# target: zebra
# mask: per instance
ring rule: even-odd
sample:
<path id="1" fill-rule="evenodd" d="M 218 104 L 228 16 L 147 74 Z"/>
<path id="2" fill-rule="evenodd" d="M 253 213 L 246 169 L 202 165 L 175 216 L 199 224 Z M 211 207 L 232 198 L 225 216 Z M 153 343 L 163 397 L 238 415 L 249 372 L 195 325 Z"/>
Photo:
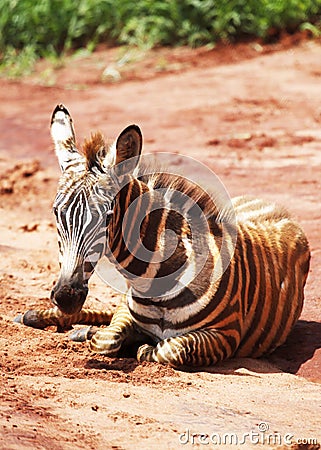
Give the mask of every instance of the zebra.
<path id="1" fill-rule="evenodd" d="M 183 177 L 169 174 L 161 171 L 138 170 L 143 141 L 141 130 L 137 125 L 130 125 L 121 132 L 114 145 L 108 148 L 101 133 L 97 132 L 84 142 L 81 152 L 77 150 L 72 118 L 65 106 L 59 103 L 54 110 L 51 121 L 51 133 L 62 172 L 53 208 L 57 224 L 60 271 L 59 278 L 51 293 L 53 308 L 46 310 L 32 310 L 18 316 L 15 321 L 41 329 L 54 324 L 60 331 L 70 329 L 75 323 L 91 325 L 74 333 L 73 340 L 88 340 L 91 351 L 116 358 L 126 346 L 133 342 L 137 343 L 137 360 L 155 362 L 176 367 L 198 367 L 212 365 L 232 357 L 246 357 L 257 358 L 270 353 L 283 344 L 300 315 L 303 306 L 304 288 L 309 270 L 310 254 L 308 241 L 303 231 L 284 208 L 257 198 L 242 196 L 231 199 L 231 207 L 227 207 L 201 187 Z M 82 308 L 88 292 L 88 282 L 98 262 L 106 254 L 126 280 L 127 288 L 115 312 L 90 310 Z M 192 233 L 191 216 L 196 224 Z"/>

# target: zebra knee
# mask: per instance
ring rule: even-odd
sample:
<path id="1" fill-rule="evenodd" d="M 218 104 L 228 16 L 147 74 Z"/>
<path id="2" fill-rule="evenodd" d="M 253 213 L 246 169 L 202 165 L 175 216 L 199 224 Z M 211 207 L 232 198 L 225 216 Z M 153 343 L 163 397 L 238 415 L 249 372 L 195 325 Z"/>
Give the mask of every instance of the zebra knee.
<path id="1" fill-rule="evenodd" d="M 121 347 L 122 343 L 121 335 L 108 327 L 101 329 L 95 333 L 89 343 L 91 351 L 95 353 L 99 353 L 111 357 L 117 356 L 118 353 Z"/>
<path id="2" fill-rule="evenodd" d="M 181 346 L 170 346 L 166 349 L 162 348 L 158 349 L 157 354 L 157 359 L 160 363 L 169 365 L 176 368 L 188 365 L 188 360 L 185 348 Z"/>

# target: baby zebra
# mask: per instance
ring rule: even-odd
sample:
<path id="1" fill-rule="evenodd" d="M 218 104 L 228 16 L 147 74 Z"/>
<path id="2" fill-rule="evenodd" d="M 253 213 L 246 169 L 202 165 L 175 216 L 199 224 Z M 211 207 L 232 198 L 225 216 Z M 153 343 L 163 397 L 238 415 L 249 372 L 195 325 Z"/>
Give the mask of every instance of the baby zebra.
<path id="1" fill-rule="evenodd" d="M 89 339 L 92 351 L 114 357 L 130 342 L 140 342 L 136 356 L 139 361 L 153 361 L 178 367 L 211 365 L 230 357 L 258 357 L 271 352 L 285 341 L 302 310 L 305 284 L 309 268 L 310 253 L 307 240 L 302 230 L 283 208 L 254 198 L 240 197 L 233 199 L 231 205 L 221 205 L 219 193 L 214 193 L 214 198 L 199 186 L 183 177 L 140 167 L 139 161 L 142 148 L 142 135 L 138 126 L 132 124 L 120 134 L 114 146 L 107 148 L 101 133 L 94 134 L 85 142 L 81 153 L 77 150 L 71 116 L 63 105 L 58 105 L 54 110 L 51 122 L 51 132 L 62 173 L 53 209 L 56 216 L 60 257 L 60 275 L 51 295 L 55 308 L 42 311 L 28 311 L 15 320 L 40 329 L 55 324 L 61 330 L 70 328 L 73 323 L 106 325 L 100 328 L 90 327 L 80 332 L 80 340 L 85 336 Z M 104 312 L 82 309 L 88 292 L 88 281 L 98 262 L 105 254 L 126 279 L 128 288 L 114 314 Z"/>

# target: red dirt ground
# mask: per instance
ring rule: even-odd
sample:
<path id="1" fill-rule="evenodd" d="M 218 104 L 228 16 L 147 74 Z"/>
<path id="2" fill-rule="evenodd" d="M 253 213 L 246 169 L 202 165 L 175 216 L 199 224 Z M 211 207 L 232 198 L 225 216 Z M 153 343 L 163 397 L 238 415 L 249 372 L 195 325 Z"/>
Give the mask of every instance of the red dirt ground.
<path id="1" fill-rule="evenodd" d="M 293 445 L 301 439 L 321 441 L 321 247 L 320 243 L 321 163 L 321 42 L 293 38 L 273 46 L 251 44 L 195 50 L 183 49 L 155 51 L 147 54 L 101 49 L 93 55 L 67 59 L 62 67 L 53 69 L 42 61 L 33 75 L 20 81 L 0 80 L 0 252 L 0 370 L 1 390 L 0 413 L 0 448 L 8 450 L 25 449 L 68 449 L 204 448 L 198 433 L 237 433 L 239 445 L 223 445 L 222 448 L 271 448 L 287 444 L 285 433 L 293 435 L 291 448 L 317 449 L 318 445 Z M 303 226 L 310 241 L 312 258 L 302 317 L 286 344 L 266 360 L 232 360 L 207 370 L 188 373 L 150 363 L 139 364 L 133 359 L 112 359 L 91 354 L 86 345 L 71 343 L 65 334 L 36 330 L 11 323 L 16 314 L 32 308 L 50 307 L 49 294 L 58 273 L 56 235 L 51 209 L 59 173 L 49 134 L 48 122 L 54 106 L 62 101 L 73 115 L 79 140 L 98 128 L 112 141 L 128 123 L 138 123 L 144 132 L 145 152 L 169 151 L 191 156 L 207 165 L 219 176 L 232 196 L 246 193 L 274 200 L 286 206 Z M 101 307 L 117 305 L 119 296 L 94 275 L 87 304 Z M 240 444 L 243 433 L 260 432 L 265 425 L 275 440 L 265 441 L 262 433 L 258 444 L 248 439 L 244 445 Z M 207 447 L 222 447 L 211 443 Z"/>

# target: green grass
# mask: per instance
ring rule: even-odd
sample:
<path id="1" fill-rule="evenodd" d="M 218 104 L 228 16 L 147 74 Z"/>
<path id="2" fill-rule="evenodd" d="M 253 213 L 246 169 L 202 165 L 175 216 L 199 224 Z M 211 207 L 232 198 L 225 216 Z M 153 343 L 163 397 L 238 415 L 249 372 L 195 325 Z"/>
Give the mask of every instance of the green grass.
<path id="1" fill-rule="evenodd" d="M 301 25 L 317 37 L 321 28 L 321 0 L 138 0 L 1 0 L 0 5 L 0 64 L 11 65 L 19 64 L 28 71 L 36 58 L 57 55 L 82 47 L 93 50 L 98 43 L 119 44 L 127 44 L 147 48 L 164 45 L 181 45 L 198 46 L 224 40 L 233 41 L 247 37 L 259 37 L 266 40 L 273 30 L 274 34 L 281 30 L 296 31 Z"/>

